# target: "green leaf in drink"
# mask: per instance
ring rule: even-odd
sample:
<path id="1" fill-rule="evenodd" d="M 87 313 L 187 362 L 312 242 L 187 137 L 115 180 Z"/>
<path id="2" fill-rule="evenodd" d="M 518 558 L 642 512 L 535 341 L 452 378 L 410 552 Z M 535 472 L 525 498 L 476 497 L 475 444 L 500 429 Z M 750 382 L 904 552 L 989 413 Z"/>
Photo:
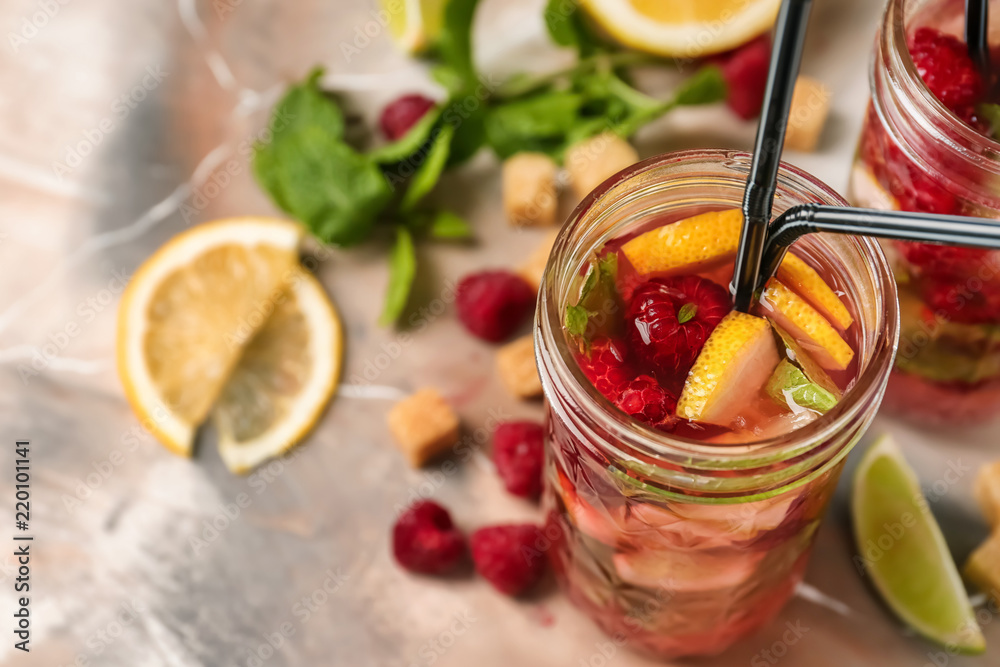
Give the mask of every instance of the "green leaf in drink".
<path id="1" fill-rule="evenodd" d="M 798 408 L 804 408 L 823 414 L 827 412 L 835 406 L 838 401 L 837 397 L 818 384 L 810 381 L 804 372 L 787 359 L 783 359 L 777 367 L 765 387 L 766 394 L 779 405 L 785 406 L 794 411 Z"/>

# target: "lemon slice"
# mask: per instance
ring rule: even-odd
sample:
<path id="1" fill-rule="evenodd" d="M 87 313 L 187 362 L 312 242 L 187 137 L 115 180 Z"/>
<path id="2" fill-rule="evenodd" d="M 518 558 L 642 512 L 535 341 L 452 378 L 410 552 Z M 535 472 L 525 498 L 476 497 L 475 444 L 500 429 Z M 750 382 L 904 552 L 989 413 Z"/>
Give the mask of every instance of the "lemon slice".
<path id="1" fill-rule="evenodd" d="M 661 0 L 581 0 L 581 3 L 595 21 L 620 42 L 636 49 L 663 56 L 692 58 L 705 56 L 737 47 L 769 29 L 773 24 L 780 5 L 780 0 Z"/>
<path id="2" fill-rule="evenodd" d="M 227 382 L 212 413 L 212 419 L 218 431 L 220 454 L 229 470 L 243 474 L 268 458 L 282 454 L 302 439 L 314 426 L 335 391 L 341 368 L 343 340 L 339 317 L 316 279 L 303 270 L 298 276 L 264 325 L 245 349 L 237 366 Z"/>
<path id="3" fill-rule="evenodd" d="M 208 414 L 245 347 L 261 327 L 290 276 L 297 274 L 298 250 L 302 234 L 300 226 L 288 221 L 248 217 L 223 220 L 198 226 L 179 235 L 160 248 L 136 271 L 123 295 L 119 310 L 117 344 L 118 369 L 127 399 L 145 427 L 170 450 L 181 455 L 190 455 L 196 430 Z"/>
<path id="4" fill-rule="evenodd" d="M 729 426 L 747 404 L 753 401 L 780 362 L 774 337 L 767 320 L 734 310 L 726 315 L 711 333 L 689 373 L 676 407 L 676 414 L 682 418 L 725 426 Z"/>
<path id="5" fill-rule="evenodd" d="M 922 635 L 939 644 L 966 653 L 982 653 L 985 648 L 985 641 L 956 567 L 940 529 L 929 509 L 916 476 L 891 438 L 883 435 L 865 454 L 855 472 L 851 500 L 851 511 L 855 536 L 866 570 L 881 596 L 898 617 Z"/>
<path id="6" fill-rule="evenodd" d="M 445 4 L 447 0 L 381 0 L 382 11 L 388 16 L 388 27 L 396 42 L 409 53 L 416 54 L 424 51 L 438 39 L 441 29 Z"/>
<path id="7" fill-rule="evenodd" d="M 847 368 L 854 356 L 854 351 L 830 323 L 827 319 L 795 292 L 776 279 L 772 279 L 764 290 L 761 301 L 768 311 L 768 316 L 772 318 L 780 328 L 789 333 L 813 358 L 823 369 L 843 370 Z"/>

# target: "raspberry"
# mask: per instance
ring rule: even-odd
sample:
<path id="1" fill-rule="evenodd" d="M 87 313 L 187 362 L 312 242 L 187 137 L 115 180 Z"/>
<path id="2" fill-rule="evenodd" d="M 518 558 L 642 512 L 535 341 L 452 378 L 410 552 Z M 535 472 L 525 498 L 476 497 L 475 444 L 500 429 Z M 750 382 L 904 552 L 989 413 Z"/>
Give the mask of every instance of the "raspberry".
<path id="1" fill-rule="evenodd" d="M 728 89 L 727 104 L 737 115 L 746 121 L 760 115 L 764 97 L 768 75 L 771 51 L 770 38 L 765 35 L 717 57 L 710 61 L 720 67 Z"/>
<path id="2" fill-rule="evenodd" d="M 626 413 L 649 426 L 667 429 L 676 421 L 674 414 L 677 401 L 676 397 L 664 388 L 652 377 L 648 375 L 640 375 L 630 382 L 622 392 L 616 404 Z"/>
<path id="3" fill-rule="evenodd" d="M 712 330 L 733 307 L 728 292 L 716 283 L 693 275 L 666 279 L 654 278 L 638 288 L 629 303 L 626 315 L 627 341 L 641 363 L 652 368 L 662 381 L 669 383 L 687 374 Z"/>
<path id="4" fill-rule="evenodd" d="M 381 129 L 386 138 L 392 141 L 398 140 L 406 134 L 435 104 L 433 100 L 418 94 L 403 95 L 384 108 L 379 121 Z"/>
<path id="5" fill-rule="evenodd" d="M 506 339 L 525 321 L 532 310 L 535 302 L 535 293 L 525 279 L 511 272 L 497 270 L 472 274 L 462 279 L 457 288 L 456 303 L 459 319 L 471 334 L 488 341 L 500 342 Z"/>
<path id="6" fill-rule="evenodd" d="M 524 421 L 502 423 L 495 429 L 493 437 L 493 460 L 508 492 L 519 497 L 535 499 L 540 495 L 542 483 L 542 470 L 544 462 L 544 430 L 542 425 L 534 422 Z"/>
<path id="7" fill-rule="evenodd" d="M 537 526 L 530 524 L 510 524 L 481 528 L 473 533 L 470 540 L 473 561 L 477 572 L 486 579 L 499 591 L 508 595 L 515 596 L 525 592 L 540 580 L 545 571 L 547 561 L 546 556 L 539 548 L 541 532 Z"/>
<path id="8" fill-rule="evenodd" d="M 937 281 L 932 279 L 924 282 L 922 293 L 927 307 L 951 321 L 964 324 L 988 324 L 1000 321 L 1000 293 L 995 285 L 983 285 L 979 290 L 973 290 L 970 286 L 949 281 Z"/>
<path id="9" fill-rule="evenodd" d="M 930 27 L 921 27 L 913 34 L 909 46 L 911 56 L 918 72 L 929 90 L 948 108 L 967 121 L 971 119 L 973 107 L 980 99 L 984 87 L 980 73 L 969 56 L 966 44 L 953 36 L 942 33 Z"/>
<path id="10" fill-rule="evenodd" d="M 621 340 L 602 338 L 594 341 L 590 347 L 589 354 L 578 356 L 577 361 L 585 375 L 599 392 L 611 402 L 616 403 L 621 393 L 630 381 L 636 376 L 627 356 L 627 349 Z"/>
<path id="11" fill-rule="evenodd" d="M 421 501 L 408 508 L 399 518 L 393 528 L 393 553 L 398 563 L 405 569 L 412 572 L 427 574 L 441 574 L 453 569 L 466 552 L 465 542 L 462 535 L 454 526 L 447 510 L 432 501 Z"/>
<path id="12" fill-rule="evenodd" d="M 969 276 L 975 275 L 986 259 L 990 251 L 985 249 L 943 245 L 926 243 L 896 241 L 895 245 L 907 262 L 918 268 L 921 274 L 936 278 Z"/>

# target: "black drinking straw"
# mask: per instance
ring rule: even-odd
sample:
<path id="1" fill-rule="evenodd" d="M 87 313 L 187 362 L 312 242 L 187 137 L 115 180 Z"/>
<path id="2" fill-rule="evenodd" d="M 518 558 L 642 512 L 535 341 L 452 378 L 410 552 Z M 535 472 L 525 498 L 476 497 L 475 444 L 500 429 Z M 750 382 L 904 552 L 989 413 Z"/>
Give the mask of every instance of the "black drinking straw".
<path id="1" fill-rule="evenodd" d="M 760 269 L 761 257 L 769 221 L 792 96 L 801 58 L 811 0 L 784 0 L 779 13 L 761 119 L 758 128 L 751 168 L 746 185 L 743 203 L 744 222 L 734 268 L 733 285 L 735 309 L 747 313 L 753 301 L 753 295 Z"/>
<path id="2" fill-rule="evenodd" d="M 991 68 L 988 38 L 989 16 L 989 0 L 965 0 L 965 37 L 969 54 L 972 59 L 979 69 L 988 85 L 991 79 Z"/>
<path id="3" fill-rule="evenodd" d="M 995 220 L 959 216 L 893 211 L 886 211 L 812 204 L 806 204 L 790 208 L 772 223 L 764 246 L 760 277 L 757 287 L 761 288 L 776 271 L 790 245 L 804 234 L 822 232 L 944 244 L 970 246 L 1000 250 L 1000 223 Z"/>

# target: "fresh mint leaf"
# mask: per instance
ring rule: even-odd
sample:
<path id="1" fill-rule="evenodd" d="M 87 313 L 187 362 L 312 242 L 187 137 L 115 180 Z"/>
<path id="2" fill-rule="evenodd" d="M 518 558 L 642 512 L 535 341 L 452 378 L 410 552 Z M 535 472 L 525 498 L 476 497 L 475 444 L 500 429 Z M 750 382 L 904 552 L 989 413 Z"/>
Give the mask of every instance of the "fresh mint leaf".
<path id="1" fill-rule="evenodd" d="M 550 36 L 557 45 L 576 48 L 581 58 L 590 55 L 598 48 L 598 43 L 582 15 L 578 0 L 549 0 L 544 10 L 544 19 Z"/>
<path id="2" fill-rule="evenodd" d="M 430 73 L 432 79 L 446 89 L 452 95 L 461 93 L 466 88 L 466 82 L 462 75 L 451 66 L 443 64 L 432 66 Z"/>
<path id="3" fill-rule="evenodd" d="M 455 130 L 451 125 L 444 124 L 431 140 L 416 172 L 410 182 L 400 204 L 400 209 L 404 212 L 411 211 L 436 185 L 445 167 L 448 157 L 452 140 Z"/>
<path id="4" fill-rule="evenodd" d="M 390 258 L 390 273 L 388 286 L 382 313 L 379 321 L 383 326 L 387 326 L 398 320 L 404 310 L 412 288 L 416 271 L 416 253 L 411 234 L 406 227 L 401 226 L 397 228 L 397 237 Z"/>
<path id="5" fill-rule="evenodd" d="M 720 68 L 714 65 L 709 65 L 700 68 L 680 86 L 674 97 L 674 104 L 680 106 L 709 104 L 725 100 L 727 96 L 728 88 Z"/>
<path id="6" fill-rule="evenodd" d="M 473 87 L 477 79 L 476 73 L 472 58 L 472 32 L 474 16 L 478 5 L 478 0 L 448 0 L 444 12 L 444 19 L 438 45 L 440 53 L 445 62 L 464 83 L 463 88 L 467 90 Z"/>
<path id="7" fill-rule="evenodd" d="M 550 154 L 557 153 L 563 148 L 568 134 L 575 124 L 583 99 L 581 95 L 571 92 L 556 91 L 541 93 L 496 107 L 491 111 L 486 120 L 486 136 L 490 145 L 500 158 L 505 159 L 516 153 L 526 151 L 536 151 Z"/>
<path id="8" fill-rule="evenodd" d="M 677 313 L 678 323 L 683 324 L 693 319 L 697 313 L 698 307 L 696 303 L 685 303 Z"/>
<path id="9" fill-rule="evenodd" d="M 455 128 L 455 132 L 451 144 L 447 166 L 452 167 L 462 164 L 478 152 L 486 143 L 486 135 L 485 122 L 487 111 L 486 102 L 471 94 L 454 100 L 445 112 L 443 120 Z"/>
<path id="10" fill-rule="evenodd" d="M 597 315 L 602 315 L 599 319 L 600 326 L 605 327 L 611 332 L 616 328 L 617 318 L 611 317 L 614 313 L 620 312 L 624 305 L 617 288 L 618 260 L 616 253 L 610 252 L 592 262 L 581 289 L 577 307 L 587 314 L 587 321 L 583 325 L 584 331 L 577 335 L 591 337 L 593 332 L 587 330 L 591 318 Z"/>
<path id="11" fill-rule="evenodd" d="M 392 193 L 380 170 L 369 158 L 358 153 L 343 140 L 344 123 L 342 114 L 335 102 L 320 91 L 318 81 L 322 70 L 315 70 L 304 82 L 291 88 L 275 109 L 273 122 L 271 142 L 255 144 L 254 174 L 279 207 L 301 221 L 322 241 L 342 245 L 351 245 L 367 238 L 377 217 L 389 203 Z"/>
<path id="12" fill-rule="evenodd" d="M 473 237 L 472 229 L 466 220 L 448 211 L 439 211 L 434 213 L 429 222 L 428 229 L 428 233 L 432 238 L 444 240 L 465 240 Z"/>
<path id="13" fill-rule="evenodd" d="M 568 306 L 566 310 L 565 321 L 565 327 L 570 334 L 577 336 L 583 336 L 586 332 L 589 321 L 590 314 L 585 307 L 578 306 Z"/>
<path id="14" fill-rule="evenodd" d="M 671 100 L 657 104 L 639 103 L 640 95 L 648 100 L 652 99 L 633 89 L 634 95 L 625 96 L 624 81 L 618 85 L 618 96 L 629 104 L 631 111 L 627 116 L 615 125 L 615 132 L 623 137 L 630 137 L 643 126 L 679 106 L 688 106 L 709 104 L 724 100 L 727 94 L 727 87 L 721 71 L 717 66 L 710 65 L 702 67 L 680 85 Z"/>
<path id="15" fill-rule="evenodd" d="M 983 103 L 976 106 L 976 111 L 979 116 L 989 124 L 990 128 L 989 132 L 993 139 L 1000 140 L 1000 105 L 993 103 Z"/>
<path id="16" fill-rule="evenodd" d="M 399 139 L 371 151 L 367 155 L 372 161 L 384 165 L 390 165 L 403 161 L 417 153 L 427 142 L 442 113 L 442 109 L 435 107 L 430 110 Z"/>

